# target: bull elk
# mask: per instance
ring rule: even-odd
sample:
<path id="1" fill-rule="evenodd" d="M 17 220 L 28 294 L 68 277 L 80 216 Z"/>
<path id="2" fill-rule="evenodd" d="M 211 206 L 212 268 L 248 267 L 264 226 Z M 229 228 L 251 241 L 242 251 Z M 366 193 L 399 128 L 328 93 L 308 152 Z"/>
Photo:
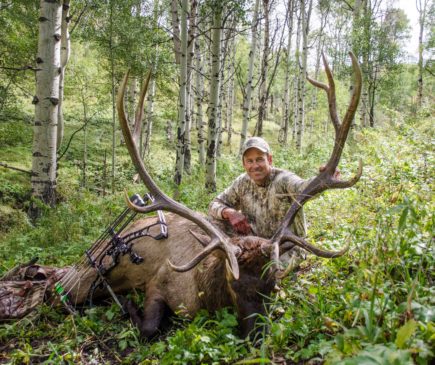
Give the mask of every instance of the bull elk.
<path id="1" fill-rule="evenodd" d="M 352 187 L 359 179 L 362 172 L 361 160 L 357 174 L 349 181 L 338 180 L 334 176 L 359 100 L 361 89 L 361 72 L 355 56 L 350 52 L 355 79 L 355 85 L 349 106 L 341 123 L 336 109 L 335 87 L 332 74 L 325 57 L 323 59 L 328 85 L 307 78 L 315 86 L 325 90 L 328 97 L 330 116 L 335 129 L 335 142 L 333 150 L 324 170 L 317 175 L 291 205 L 280 227 L 271 239 L 252 236 L 242 237 L 229 237 L 200 214 L 176 202 L 161 191 L 147 172 L 131 133 L 124 110 L 124 95 L 128 78 L 127 72 L 118 91 L 117 108 L 124 139 L 135 168 L 155 200 L 149 205 L 139 206 L 127 201 L 131 209 L 143 213 L 164 210 L 170 212 L 167 216 L 169 238 L 157 241 L 149 237 L 141 237 L 134 242 L 134 251 L 145 259 L 140 265 L 133 265 L 127 256 L 122 256 L 119 263 L 108 274 L 107 279 L 113 292 L 120 293 L 136 288 L 144 291 L 146 297 L 142 314 L 129 300 L 124 305 L 143 336 L 148 338 L 156 334 L 168 308 L 174 313 L 183 313 L 193 317 L 202 308 L 212 311 L 225 306 L 236 307 L 242 336 L 246 336 L 254 327 L 254 313 L 264 313 L 264 297 L 269 295 L 277 282 L 286 272 L 280 264 L 280 256 L 296 245 L 320 257 L 331 258 L 341 256 L 348 250 L 348 245 L 338 252 L 326 251 L 311 244 L 305 239 L 292 233 L 289 229 L 297 213 L 308 200 L 328 189 Z M 70 293 L 75 302 L 84 301 L 90 285 L 83 285 Z M 136 221 L 125 234 L 149 225 L 158 218 L 149 217 Z M 266 266 L 271 260 L 275 264 Z M 86 278 L 82 278 L 82 283 L 86 283 Z"/>

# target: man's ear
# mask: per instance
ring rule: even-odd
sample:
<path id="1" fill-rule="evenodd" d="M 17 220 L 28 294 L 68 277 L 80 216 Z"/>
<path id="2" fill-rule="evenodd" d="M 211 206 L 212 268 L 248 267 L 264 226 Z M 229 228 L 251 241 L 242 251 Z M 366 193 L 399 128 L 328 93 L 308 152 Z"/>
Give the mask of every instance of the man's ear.
<path id="1" fill-rule="evenodd" d="M 269 164 L 272 165 L 272 155 L 270 154 L 268 154 L 267 157 Z"/>

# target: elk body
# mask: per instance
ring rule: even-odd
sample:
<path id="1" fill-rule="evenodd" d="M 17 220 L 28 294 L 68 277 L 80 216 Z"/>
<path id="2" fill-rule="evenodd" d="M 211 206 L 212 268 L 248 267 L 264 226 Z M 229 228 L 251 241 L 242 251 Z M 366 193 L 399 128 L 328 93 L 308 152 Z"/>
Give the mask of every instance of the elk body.
<path id="1" fill-rule="evenodd" d="M 151 337 L 157 332 L 167 308 L 174 312 L 194 316 L 201 307 L 212 311 L 229 305 L 236 308 L 243 336 L 248 334 L 254 327 L 254 313 L 264 313 L 264 298 L 270 294 L 277 280 L 287 273 L 281 267 L 279 257 L 294 246 L 298 246 L 319 256 L 330 258 L 344 255 L 348 247 L 336 252 L 322 250 L 292 233 L 289 228 L 301 207 L 311 198 L 328 189 L 350 187 L 357 182 L 362 172 L 362 163 L 356 176 L 348 181 L 337 180 L 334 176 L 358 103 L 361 90 L 361 73 L 355 57 L 351 54 L 355 78 L 355 85 L 352 98 L 343 121 L 339 121 L 336 109 L 334 79 L 325 58 L 324 63 L 329 85 L 308 79 L 312 84 L 327 91 L 331 119 L 335 129 L 335 144 L 329 160 L 322 171 L 292 203 L 279 229 L 271 239 L 256 237 L 229 237 L 202 216 L 168 197 L 157 186 L 147 172 L 129 129 L 124 109 L 124 94 L 128 76 L 126 75 L 118 93 L 117 105 L 120 122 L 127 148 L 139 175 L 154 198 L 153 204 L 143 207 L 135 206 L 127 199 L 130 208 L 138 212 L 147 213 L 158 210 L 173 212 L 167 215 L 169 238 L 157 241 L 149 237 L 138 238 L 132 248 L 145 259 L 140 265 L 133 265 L 127 256 L 123 256 L 118 265 L 109 272 L 107 278 L 112 290 L 117 293 L 123 293 L 135 288 L 143 290 L 145 294 L 144 310 L 141 314 L 130 301 L 124 305 L 144 336 Z M 89 284 L 97 275 L 91 270 L 80 280 L 81 284 L 69 290 L 73 302 L 84 301 L 89 290 Z M 154 218 L 146 218 L 135 223 L 129 230 L 134 230 L 147 225 Z M 266 266 L 271 260 L 273 265 Z"/>
<path id="2" fill-rule="evenodd" d="M 165 215 L 167 224 L 170 230 L 168 239 L 156 240 L 150 237 L 142 237 L 136 240 L 133 246 L 134 251 L 145 260 L 138 265 L 132 264 L 128 255 L 122 256 L 119 262 L 106 276 L 112 290 L 118 294 L 124 294 L 135 288 L 145 293 L 144 312 L 140 313 L 130 300 L 124 304 L 133 321 L 139 328 L 142 335 L 150 338 L 157 332 L 164 315 L 170 312 L 193 318 L 200 309 L 206 309 L 211 312 L 224 307 L 234 307 L 240 319 L 241 335 L 246 336 L 254 325 L 253 313 L 264 313 L 263 297 L 269 295 L 275 284 L 275 275 L 262 275 L 265 265 L 270 259 L 269 254 L 271 246 L 270 241 L 259 237 L 235 237 L 231 239 L 231 244 L 240 249 L 237 260 L 240 272 L 238 280 L 234 279 L 226 263 L 226 255 L 219 249 L 206 256 L 197 266 L 185 272 L 176 272 L 169 262 L 177 263 L 186 262 L 196 255 L 200 255 L 204 248 L 198 238 L 206 245 L 208 238 L 198 226 L 185 218 L 171 213 Z M 71 283 L 71 289 L 67 287 L 71 301 L 75 304 L 83 303 L 87 299 L 91 284 L 98 276 L 93 268 L 79 272 L 79 282 Z M 125 235 L 154 223 L 158 217 L 150 217 L 136 221 L 124 234 Z M 107 295 L 106 290 L 97 290 L 94 299 Z M 103 265 L 110 265 L 111 258 L 107 256 L 103 261 Z"/>

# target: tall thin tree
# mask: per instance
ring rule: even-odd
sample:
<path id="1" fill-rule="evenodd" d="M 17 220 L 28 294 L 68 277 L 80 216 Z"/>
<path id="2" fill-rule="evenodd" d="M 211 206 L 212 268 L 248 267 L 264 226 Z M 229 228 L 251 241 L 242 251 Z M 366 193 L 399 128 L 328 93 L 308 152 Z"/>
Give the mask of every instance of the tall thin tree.
<path id="1" fill-rule="evenodd" d="M 263 47 L 261 69 L 260 74 L 259 97 L 257 124 L 255 134 L 259 136 L 263 136 L 263 122 L 265 118 L 266 114 L 268 97 L 267 92 L 268 71 L 269 65 L 270 43 L 269 39 L 270 33 L 270 6 L 271 8 L 270 0 L 262 0 L 263 8 L 264 28 L 263 35 Z"/>
<path id="2" fill-rule="evenodd" d="M 255 2 L 252 19 L 251 30 L 251 45 L 249 55 L 249 59 L 247 80 L 244 94 L 243 105 L 243 113 L 241 135 L 239 151 L 239 155 L 240 153 L 247 136 L 248 124 L 250 117 L 252 96 L 253 82 L 253 73 L 255 56 L 257 45 L 257 34 L 258 22 L 259 0 L 255 0 Z"/>
<path id="3" fill-rule="evenodd" d="M 305 0 L 300 0 L 301 27 L 302 33 L 302 49 L 301 58 L 300 73 L 298 93 L 298 107 L 299 105 L 298 118 L 296 124 L 296 148 L 300 153 L 302 149 L 302 141 L 304 132 L 305 110 L 305 91 L 306 93 L 305 84 L 305 76 L 307 72 L 308 44 L 308 38 L 310 19 L 312 7 L 312 0 L 310 0 L 307 5 Z"/>
<path id="4" fill-rule="evenodd" d="M 53 206 L 56 200 L 56 177 L 57 163 L 56 159 L 59 92 L 59 86 L 61 61 L 60 56 L 61 39 L 62 5 L 60 1 L 49 1 L 41 0 L 40 5 L 39 28 L 36 81 L 36 94 L 34 98 L 35 110 L 35 115 L 33 143 L 32 174 L 31 180 L 32 190 L 32 196 L 46 204 Z M 29 209 L 29 213 L 32 218 L 37 218 L 42 212 L 34 201 Z"/>
<path id="5" fill-rule="evenodd" d="M 421 109 L 423 97 L 423 73 L 424 69 L 423 65 L 424 35 L 424 31 L 426 24 L 427 13 L 429 2 L 429 0 L 416 0 L 416 7 L 418 12 L 419 18 L 418 17 L 419 23 L 419 27 L 418 50 L 418 82 L 417 103 L 417 107 Z"/>
<path id="6" fill-rule="evenodd" d="M 58 115 L 57 138 L 57 149 L 59 149 L 62 143 L 64 132 L 63 103 L 64 90 L 65 72 L 66 66 L 68 62 L 70 55 L 70 37 L 68 29 L 69 24 L 70 20 L 69 12 L 70 8 L 70 0 L 64 0 L 62 6 L 62 14 L 61 37 L 61 64 L 59 86 L 59 94 Z"/>
<path id="7" fill-rule="evenodd" d="M 184 172 L 185 152 L 186 115 L 186 103 L 187 73 L 187 47 L 188 39 L 187 18 L 189 2 L 188 0 L 182 0 L 181 5 L 181 22 L 180 20 L 181 33 L 180 42 L 181 40 L 180 57 L 180 82 L 178 116 L 177 141 L 176 154 L 176 165 L 174 179 L 177 186 L 181 184 L 183 172 Z"/>
<path id="8" fill-rule="evenodd" d="M 222 26 L 222 5 L 216 0 L 214 9 L 213 20 L 212 39 L 211 50 L 212 62 L 210 76 L 210 93 L 208 113 L 208 139 L 206 159 L 206 180 L 205 185 L 207 190 L 212 191 L 216 191 L 216 156 L 218 139 L 219 133 L 218 114 L 220 75 L 220 54 Z"/>
<path id="9" fill-rule="evenodd" d="M 290 74 L 292 59 L 292 55 L 291 51 L 292 45 L 293 21 L 294 7 L 294 0 L 288 0 L 287 7 L 287 17 L 288 37 L 287 41 L 286 64 L 285 82 L 284 93 L 284 107 L 283 120 L 282 120 L 279 138 L 279 142 L 283 143 L 284 145 L 288 145 L 288 133 L 290 120 L 290 89 L 291 85 Z"/>

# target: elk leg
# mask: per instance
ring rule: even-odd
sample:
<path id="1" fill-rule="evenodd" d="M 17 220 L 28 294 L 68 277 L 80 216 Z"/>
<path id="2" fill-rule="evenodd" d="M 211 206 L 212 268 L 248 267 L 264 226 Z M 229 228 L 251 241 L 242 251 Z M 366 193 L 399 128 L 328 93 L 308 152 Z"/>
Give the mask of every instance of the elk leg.
<path id="1" fill-rule="evenodd" d="M 163 317 L 165 312 L 166 304 L 162 296 L 157 292 L 151 292 L 147 293 L 147 297 L 144 303 L 144 308 L 143 317 L 141 316 L 137 307 L 130 301 L 127 302 L 125 308 L 130 315 L 132 321 L 139 329 L 142 337 L 150 338 L 154 336 L 158 330 Z"/>

